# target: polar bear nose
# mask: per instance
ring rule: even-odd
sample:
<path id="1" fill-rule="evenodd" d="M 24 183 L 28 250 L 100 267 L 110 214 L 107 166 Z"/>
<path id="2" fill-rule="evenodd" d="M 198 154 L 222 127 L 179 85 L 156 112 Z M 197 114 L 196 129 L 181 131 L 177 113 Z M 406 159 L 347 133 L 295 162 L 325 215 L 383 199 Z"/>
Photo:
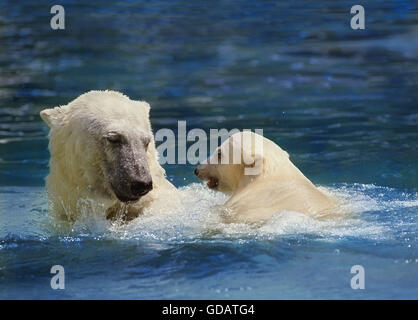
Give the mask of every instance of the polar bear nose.
<path id="1" fill-rule="evenodd" d="M 132 194 L 140 196 L 142 196 L 146 194 L 153 189 L 153 185 L 152 180 L 148 180 L 150 181 L 136 181 L 131 184 L 131 190 Z"/>

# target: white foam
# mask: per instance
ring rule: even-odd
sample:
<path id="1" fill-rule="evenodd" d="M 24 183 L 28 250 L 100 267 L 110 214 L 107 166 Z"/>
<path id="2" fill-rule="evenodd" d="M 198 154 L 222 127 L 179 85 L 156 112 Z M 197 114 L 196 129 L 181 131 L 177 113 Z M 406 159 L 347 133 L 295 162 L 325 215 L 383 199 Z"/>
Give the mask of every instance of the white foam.
<path id="1" fill-rule="evenodd" d="M 26 188 L 12 191 L 35 198 L 36 200 L 27 202 L 33 204 L 32 213 L 24 211 L 16 212 L 19 207 L 15 202 L 4 201 L 0 203 L 4 212 L 15 212 L 15 220 L 20 217 L 16 223 L 8 223 L 7 232 L 43 235 L 47 237 L 52 235 L 73 236 L 84 236 L 115 239 L 151 240 L 161 242 L 192 242 L 204 240 L 230 240 L 245 241 L 257 239 L 266 239 L 295 237 L 299 239 L 306 236 L 327 241 L 348 237 L 368 239 L 393 239 L 396 232 L 416 223 L 416 208 L 418 208 L 418 193 L 407 193 L 391 188 L 360 184 L 345 184 L 329 188 L 322 189 L 343 200 L 343 210 L 353 212 L 349 215 L 343 215 L 327 219 L 318 219 L 296 212 L 278 212 L 266 222 L 252 225 L 240 223 L 223 223 L 219 208 L 230 196 L 209 189 L 203 184 L 194 183 L 179 189 L 184 199 L 181 207 L 155 214 L 147 213 L 128 223 L 110 222 L 104 218 L 103 209 L 99 204 L 92 212 L 80 206 L 80 219 L 74 223 L 58 223 L 51 218 L 45 219 L 49 222 L 39 223 L 41 216 L 46 216 L 45 200 L 39 198 L 40 188 L 32 191 Z M 24 230 L 10 230 L 10 228 L 24 226 L 20 220 L 34 218 L 33 212 L 36 212 L 36 223 L 26 226 Z M 94 207 L 89 203 L 88 208 Z"/>
<path id="2" fill-rule="evenodd" d="M 327 189 L 326 191 L 343 200 L 344 206 L 343 211 L 351 211 L 351 215 L 319 220 L 297 212 L 278 212 L 268 221 L 264 223 L 251 225 L 242 223 L 224 223 L 220 217 L 219 207 L 227 200 L 228 196 L 221 193 L 210 190 L 202 184 L 192 184 L 179 189 L 186 200 L 182 207 L 163 214 L 145 215 L 127 224 L 113 223 L 110 228 L 113 235 L 124 239 L 148 239 L 166 241 L 196 241 L 200 239 L 239 239 L 243 240 L 260 239 L 306 235 L 329 241 L 344 237 L 355 237 L 373 239 L 391 238 L 393 234 L 390 226 L 380 222 L 376 219 L 365 219 L 363 213 L 373 211 L 385 212 L 393 208 L 417 206 L 417 198 L 406 201 L 402 200 L 382 200 L 379 196 L 379 192 L 387 193 L 395 190 L 388 188 L 383 188 L 372 185 L 346 185 Z"/>

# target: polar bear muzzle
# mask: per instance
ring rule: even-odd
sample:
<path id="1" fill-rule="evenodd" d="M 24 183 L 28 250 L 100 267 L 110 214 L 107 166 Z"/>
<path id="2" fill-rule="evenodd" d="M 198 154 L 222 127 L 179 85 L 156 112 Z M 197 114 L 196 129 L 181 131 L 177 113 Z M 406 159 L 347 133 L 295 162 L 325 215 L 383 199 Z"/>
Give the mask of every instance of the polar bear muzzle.
<path id="1" fill-rule="evenodd" d="M 140 198 L 145 195 L 153 189 L 153 183 L 152 178 L 147 160 L 147 153 L 146 146 L 140 143 L 112 143 L 111 149 L 106 160 L 106 175 L 115 196 L 122 202 L 129 202 L 136 201 Z"/>

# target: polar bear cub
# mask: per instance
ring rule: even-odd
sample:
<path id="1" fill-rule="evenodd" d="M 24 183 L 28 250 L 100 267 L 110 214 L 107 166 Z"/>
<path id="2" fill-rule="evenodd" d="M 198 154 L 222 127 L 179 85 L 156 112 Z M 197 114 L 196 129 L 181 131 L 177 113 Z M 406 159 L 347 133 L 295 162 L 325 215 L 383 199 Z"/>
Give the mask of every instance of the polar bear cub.
<path id="1" fill-rule="evenodd" d="M 165 177 L 165 172 L 158 162 L 157 155 L 149 118 L 150 105 L 142 101 L 135 101 L 116 91 L 91 91 L 78 97 L 67 105 L 41 111 L 40 115 L 50 128 L 49 136 L 50 164 L 50 172 L 46 180 L 47 188 L 51 211 L 58 217 L 72 221 L 77 220 L 81 211 L 89 210 L 86 206 L 98 204 L 101 213 L 111 219 L 121 217 L 126 220 L 134 219 L 146 209 L 164 211 L 165 206 L 172 206 L 178 197 L 178 191 Z"/>
<path id="2" fill-rule="evenodd" d="M 202 180 L 206 181 L 209 188 L 226 193 L 232 193 L 231 197 L 225 204 L 226 219 L 230 221 L 253 222 L 269 219 L 275 213 L 281 211 L 295 211 L 314 216 L 324 215 L 337 205 L 338 201 L 320 190 L 290 161 L 288 153 L 270 140 L 252 132 L 245 131 L 234 134 L 230 137 L 203 163 L 195 169 L 195 174 Z"/>

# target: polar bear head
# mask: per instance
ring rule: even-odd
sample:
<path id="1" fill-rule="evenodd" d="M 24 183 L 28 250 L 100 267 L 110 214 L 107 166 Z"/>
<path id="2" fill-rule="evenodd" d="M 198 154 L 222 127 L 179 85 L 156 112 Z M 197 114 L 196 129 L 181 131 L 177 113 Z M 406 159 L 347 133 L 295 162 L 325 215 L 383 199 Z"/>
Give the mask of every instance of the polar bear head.
<path id="1" fill-rule="evenodd" d="M 119 92 L 111 91 L 91 91 L 78 97 L 67 105 L 41 111 L 40 115 L 50 128 L 50 141 L 49 146 L 51 155 L 50 168 L 50 178 L 54 177 L 56 186 L 49 184 L 50 189 L 64 184 L 70 192 L 83 187 L 98 196 L 106 198 L 116 198 L 123 202 L 135 201 L 149 192 L 153 188 L 152 165 L 157 162 L 154 142 L 149 119 L 150 105 L 145 102 L 131 100 Z"/>
<path id="2" fill-rule="evenodd" d="M 218 147 L 212 155 L 203 163 L 196 168 L 195 173 L 197 177 L 203 180 L 208 180 L 207 184 L 209 188 L 218 190 L 224 192 L 231 192 L 236 190 L 243 177 L 248 176 L 254 177 L 262 173 L 264 160 L 263 153 L 263 137 L 257 134 L 247 131 L 235 133 L 231 136 Z"/>
<path id="3" fill-rule="evenodd" d="M 233 192 L 239 187 L 247 184 L 260 176 L 265 175 L 274 174 L 277 170 L 281 163 L 288 162 L 289 158 L 288 153 L 283 150 L 271 141 L 258 134 L 248 131 L 243 131 L 232 135 L 219 147 L 215 151 L 205 162 L 201 164 L 195 169 L 195 173 L 198 178 L 206 181 L 209 188 L 224 192 Z"/>

